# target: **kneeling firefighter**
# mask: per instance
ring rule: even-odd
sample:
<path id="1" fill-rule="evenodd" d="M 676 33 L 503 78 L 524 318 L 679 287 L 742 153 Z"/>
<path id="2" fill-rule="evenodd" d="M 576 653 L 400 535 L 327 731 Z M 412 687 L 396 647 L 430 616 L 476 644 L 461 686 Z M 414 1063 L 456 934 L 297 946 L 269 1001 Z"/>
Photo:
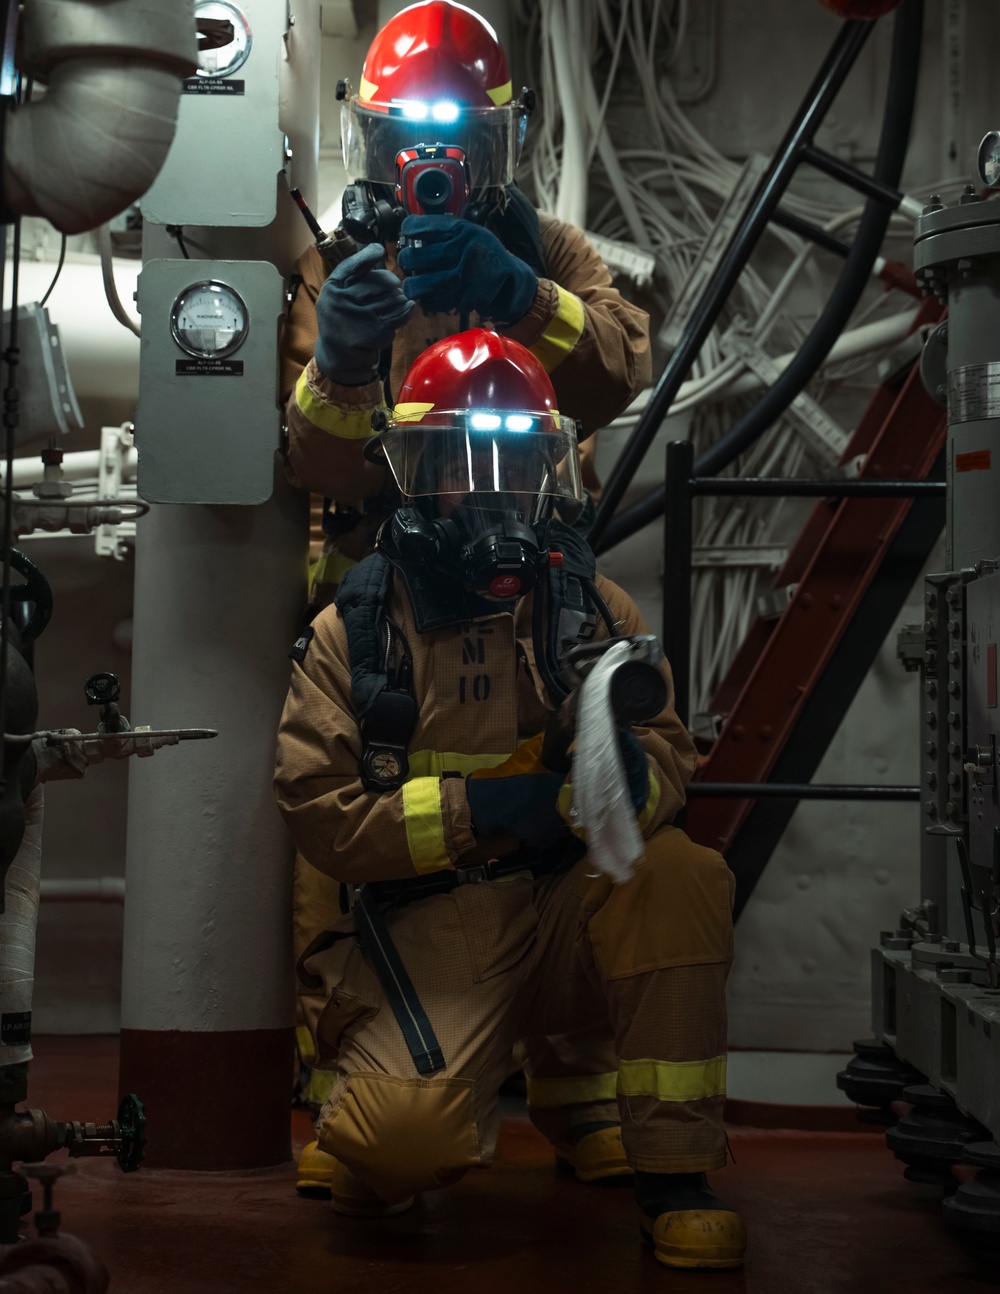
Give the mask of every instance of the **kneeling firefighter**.
<path id="1" fill-rule="evenodd" d="M 569 660 L 608 639 L 649 633 L 626 593 L 595 573 L 593 556 L 575 531 L 556 518 L 582 501 L 574 423 L 558 415 L 553 387 L 535 356 L 511 339 L 476 328 L 435 344 L 413 365 L 377 440 L 404 498 L 380 533 L 377 551 L 347 574 L 334 605 L 322 610 L 293 649 L 293 675 L 279 733 L 275 784 L 280 808 L 303 856 L 342 884 L 350 909 L 304 953 L 299 972 L 327 998 L 317 1029 L 321 1057 L 336 1073 L 317 1128 L 337 1212 L 368 1217 L 398 1212 L 419 1192 L 447 1185 L 492 1160 L 499 1126 L 498 1095 L 516 1041 L 526 1042 L 529 1114 L 560 1156 L 576 1166 L 583 1146 L 633 1170 L 641 1223 L 661 1262 L 674 1267 L 739 1267 L 746 1241 L 742 1220 L 709 1190 L 704 1174 L 725 1163 L 725 980 L 732 953 L 732 878 L 721 857 L 671 826 L 695 762 L 694 747 L 669 702 L 642 727 L 614 730 L 599 762 L 619 785 L 638 865 L 618 883 L 603 870 L 594 836 L 582 840 L 579 798 L 595 767 L 552 772 L 542 760 L 545 733 L 572 702 Z M 593 1055 L 593 1072 L 568 1077 L 561 1056 Z"/>

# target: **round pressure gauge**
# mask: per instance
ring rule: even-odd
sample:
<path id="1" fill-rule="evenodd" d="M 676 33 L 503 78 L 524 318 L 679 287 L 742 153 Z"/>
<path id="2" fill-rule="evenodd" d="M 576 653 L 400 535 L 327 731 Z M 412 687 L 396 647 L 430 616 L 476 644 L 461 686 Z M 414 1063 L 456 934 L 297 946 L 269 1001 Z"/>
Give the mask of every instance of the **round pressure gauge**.
<path id="1" fill-rule="evenodd" d="M 241 67 L 249 55 L 252 43 L 252 35 L 249 21 L 240 9 L 226 0 L 200 0 L 195 6 L 199 67 L 197 75 L 202 77 L 219 78 L 231 75 Z"/>
<path id="2" fill-rule="evenodd" d="M 986 187 L 991 188 L 1000 186 L 1000 131 L 995 130 L 986 134 L 979 148 L 977 163 L 979 178 Z"/>
<path id="3" fill-rule="evenodd" d="M 209 359 L 221 358 L 232 354 L 243 342 L 248 331 L 249 319 L 246 305 L 237 292 L 223 282 L 211 280 L 190 285 L 176 298 L 171 315 L 171 329 L 174 339 L 180 347 L 195 357 Z"/>

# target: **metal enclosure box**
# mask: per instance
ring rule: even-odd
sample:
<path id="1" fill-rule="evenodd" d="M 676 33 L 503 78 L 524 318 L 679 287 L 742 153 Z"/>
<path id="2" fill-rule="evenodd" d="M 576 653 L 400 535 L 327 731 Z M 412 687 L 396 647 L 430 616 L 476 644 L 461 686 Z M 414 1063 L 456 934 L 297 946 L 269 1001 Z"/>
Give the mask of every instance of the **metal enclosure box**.
<path id="1" fill-rule="evenodd" d="M 236 16 L 244 16 L 252 37 L 245 61 L 226 77 L 189 77 L 182 95 L 174 140 L 161 171 L 139 203 L 144 220 L 152 223 L 197 226 L 262 227 L 274 221 L 277 202 L 277 174 L 285 166 L 284 137 L 279 128 L 279 68 L 289 13 L 285 0 L 229 0 Z"/>
<path id="2" fill-rule="evenodd" d="M 18 308 L 18 343 L 20 358 L 17 374 L 19 418 L 15 443 L 20 445 L 36 440 L 52 438 L 83 429 L 84 422 L 66 366 L 58 328 L 50 322 L 48 310 L 35 302 Z M 5 335 L 9 335 L 10 309 L 3 311 Z"/>
<path id="3" fill-rule="evenodd" d="M 144 266 L 138 282 L 138 305 L 142 320 L 140 351 L 140 393 L 135 419 L 135 442 L 138 453 L 138 493 L 150 502 L 257 505 L 269 499 L 273 488 L 274 454 L 280 444 L 281 422 L 278 407 L 277 333 L 283 305 L 283 280 L 270 262 L 156 260 Z M 171 332 L 171 315 L 179 293 L 209 279 L 233 287 L 245 303 L 248 320 L 247 334 L 238 348 L 224 359 L 198 361 L 179 346 Z"/>

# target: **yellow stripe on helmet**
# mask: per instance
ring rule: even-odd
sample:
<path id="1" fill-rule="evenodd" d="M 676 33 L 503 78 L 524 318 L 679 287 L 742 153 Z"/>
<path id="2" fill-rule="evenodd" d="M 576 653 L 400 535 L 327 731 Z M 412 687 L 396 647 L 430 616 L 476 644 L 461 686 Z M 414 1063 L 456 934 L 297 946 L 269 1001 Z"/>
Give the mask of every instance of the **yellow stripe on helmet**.
<path id="1" fill-rule="evenodd" d="M 508 82 L 493 89 L 487 90 L 487 95 L 496 106 L 501 106 L 509 102 L 512 97 L 512 81 L 508 80 Z"/>

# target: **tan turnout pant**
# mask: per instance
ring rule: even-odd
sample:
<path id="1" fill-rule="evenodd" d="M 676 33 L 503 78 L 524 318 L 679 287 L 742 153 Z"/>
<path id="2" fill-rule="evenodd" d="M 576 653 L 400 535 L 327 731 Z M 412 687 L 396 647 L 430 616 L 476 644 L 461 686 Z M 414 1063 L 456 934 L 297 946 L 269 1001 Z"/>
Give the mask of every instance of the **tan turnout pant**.
<path id="1" fill-rule="evenodd" d="M 386 916 L 389 931 L 440 1042 L 447 1068 L 431 1077 L 419 1076 L 381 987 L 356 938 L 344 938 L 306 960 L 303 970 L 326 988 L 327 1002 L 316 1027 L 320 1059 L 335 1063 L 336 1079 L 317 1126 L 319 1144 L 389 1202 L 448 1184 L 493 1158 L 499 1124 L 498 1097 L 515 1041 L 526 1040 L 529 1111 L 535 1124 L 555 1143 L 583 1124 L 620 1118 L 625 1155 L 634 1169 L 655 1172 L 695 1172 L 719 1168 L 725 1162 L 724 1104 L 726 1041 L 725 980 L 732 954 L 732 877 L 719 853 L 694 844 L 681 830 L 667 826 L 647 843 L 645 861 L 625 885 L 592 874 L 586 857 L 567 873 L 537 881 L 527 876 L 465 886 L 400 907 Z M 351 918 L 343 918 L 334 929 L 351 930 Z"/>

